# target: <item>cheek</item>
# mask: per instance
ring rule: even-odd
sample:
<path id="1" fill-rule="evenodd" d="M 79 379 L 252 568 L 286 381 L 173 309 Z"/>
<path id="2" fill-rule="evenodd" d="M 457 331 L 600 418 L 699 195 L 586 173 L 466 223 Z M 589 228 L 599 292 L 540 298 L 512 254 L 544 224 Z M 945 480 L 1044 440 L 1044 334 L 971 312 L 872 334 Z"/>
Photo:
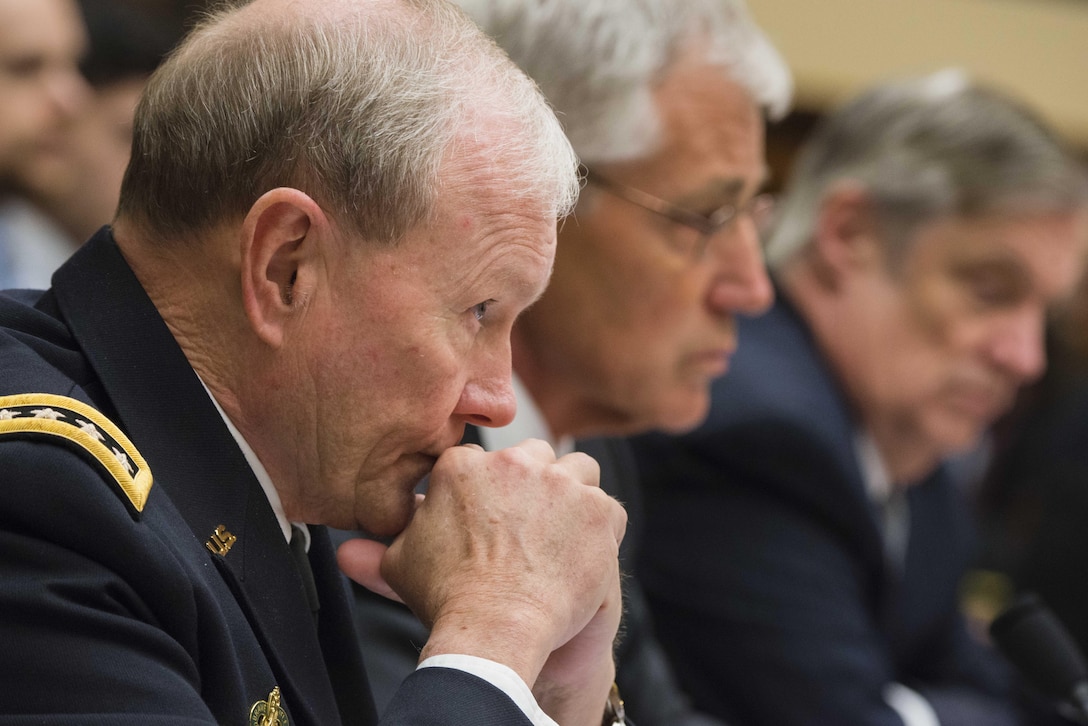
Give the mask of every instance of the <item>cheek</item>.
<path id="1" fill-rule="evenodd" d="M 25 84 L 18 84 L 14 89 L 5 105 L 14 111 L 12 117 L 14 124 L 28 132 L 32 129 L 40 132 L 44 130 L 39 127 L 52 118 L 52 105 L 48 96 L 45 92 L 36 86 Z"/>
<path id="2" fill-rule="evenodd" d="M 385 401 L 391 401 L 403 420 L 402 425 L 407 429 L 432 431 L 446 422 L 457 404 L 463 385 L 465 365 L 460 351 L 447 340 L 439 344 L 430 340 L 425 344 L 407 345 L 394 355 L 382 361 L 385 374 L 384 391 L 379 390 L 374 395 Z M 396 392 L 394 397 L 389 396 L 389 392 Z"/>
<path id="3" fill-rule="evenodd" d="M 689 266 L 668 248 L 666 242 L 636 214 L 622 216 L 608 215 L 592 218 L 574 234 L 565 235 L 559 246 L 552 285 L 564 286 L 564 295 L 583 298 L 582 306 L 595 311 L 608 318 L 608 324 L 630 327 L 632 322 L 674 316 L 678 308 L 676 300 L 682 293 Z"/>
<path id="4" fill-rule="evenodd" d="M 883 297 L 884 303 L 865 305 L 861 314 L 868 316 L 869 322 L 863 328 L 868 331 L 869 347 L 875 360 L 872 364 L 890 372 L 888 386 L 902 388 L 905 392 L 929 389 L 938 383 L 958 356 L 967 348 L 962 321 L 964 316 L 955 292 L 950 285 L 931 283 L 891 290 L 889 295 Z"/>
<path id="5" fill-rule="evenodd" d="M 667 352 L 669 342 L 690 334 L 704 318 L 703 314 L 706 283 L 695 269 L 671 269 L 667 260 L 647 259 L 630 259 L 625 265 L 616 267 L 602 286 L 611 314 L 609 322 L 619 334 L 639 340 L 640 344 L 647 347 L 642 354 L 652 356 L 657 349 Z"/>
<path id="6" fill-rule="evenodd" d="M 963 380 L 976 380 L 971 355 L 945 341 L 935 344 L 931 339 L 905 338 L 896 346 L 889 345 L 879 362 L 881 366 L 879 397 L 879 405 L 903 418 L 913 420 L 913 427 L 927 432 L 932 439 L 958 445 L 969 439 L 976 433 L 981 422 L 959 410 L 956 402 Z"/>
<path id="7" fill-rule="evenodd" d="M 20 103 L 17 97 L 12 94 L 4 97 L 2 89 L 0 89 L 0 98 L 4 98 L 5 107 L 12 109 L 12 114 L 5 110 L 0 121 L 0 151 L 6 150 L 2 147 L 9 147 L 14 144 L 25 143 L 27 137 L 38 124 L 38 120 L 35 114 L 26 109 L 19 109 Z"/>

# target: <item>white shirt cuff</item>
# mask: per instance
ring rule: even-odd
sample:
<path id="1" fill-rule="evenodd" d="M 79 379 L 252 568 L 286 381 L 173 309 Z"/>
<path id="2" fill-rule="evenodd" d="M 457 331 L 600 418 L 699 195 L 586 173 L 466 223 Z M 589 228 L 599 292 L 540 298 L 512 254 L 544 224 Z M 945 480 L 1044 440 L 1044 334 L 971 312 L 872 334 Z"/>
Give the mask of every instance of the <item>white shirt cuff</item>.
<path id="1" fill-rule="evenodd" d="M 885 686 L 883 695 L 886 703 L 899 714 L 906 726 L 941 726 L 935 711 L 926 699 L 919 693 L 901 684 L 893 682 Z"/>
<path id="2" fill-rule="evenodd" d="M 418 668 L 441 667 L 460 670 L 476 676 L 488 682 L 510 697 L 535 726 L 558 726 L 558 724 L 541 710 L 526 683 L 509 667 L 494 661 L 474 656 L 451 654 L 443 654 L 429 657 L 419 664 Z"/>

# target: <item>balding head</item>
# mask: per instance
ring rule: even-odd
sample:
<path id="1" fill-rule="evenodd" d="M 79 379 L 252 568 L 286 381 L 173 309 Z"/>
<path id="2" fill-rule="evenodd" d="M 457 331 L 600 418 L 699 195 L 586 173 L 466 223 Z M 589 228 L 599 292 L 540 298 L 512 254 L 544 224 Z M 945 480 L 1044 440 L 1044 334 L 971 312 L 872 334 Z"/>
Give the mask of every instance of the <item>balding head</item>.
<path id="1" fill-rule="evenodd" d="M 501 167 L 511 186 L 555 216 L 565 213 L 576 195 L 573 156 L 556 120 L 531 82 L 461 13 L 443 0 L 302 3 L 291 0 L 257 0 L 220 11 L 200 26 L 153 78 L 137 111 L 132 158 L 121 193 L 120 218 L 160 237 L 177 240 L 241 219 L 256 199 L 270 189 L 287 186 L 305 191 L 342 222 L 369 240 L 391 242 L 432 215 L 435 199 L 457 164 L 487 163 Z"/>

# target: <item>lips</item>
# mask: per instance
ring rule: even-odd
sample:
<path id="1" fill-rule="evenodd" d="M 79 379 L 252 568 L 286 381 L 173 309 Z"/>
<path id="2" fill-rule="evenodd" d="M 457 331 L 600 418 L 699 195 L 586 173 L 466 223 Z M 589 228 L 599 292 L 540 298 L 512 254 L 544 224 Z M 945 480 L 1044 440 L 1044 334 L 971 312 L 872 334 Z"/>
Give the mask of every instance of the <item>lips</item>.
<path id="1" fill-rule="evenodd" d="M 709 350 L 694 354 L 689 360 L 700 370 L 710 375 L 717 376 L 723 375 L 728 369 L 729 363 L 734 352 L 732 348 L 726 349 Z"/>
<path id="2" fill-rule="evenodd" d="M 981 421 L 988 423 L 995 419 L 1007 409 L 1011 400 L 1010 396 L 999 390 L 992 388 L 979 388 L 961 388 L 955 391 L 950 397 L 951 404 L 959 410 Z"/>
<path id="3" fill-rule="evenodd" d="M 462 430 L 455 439 L 450 439 L 445 442 L 436 444 L 421 451 L 420 455 L 436 460 L 447 450 L 455 446 L 459 445 L 463 437 L 463 426 Z"/>
<path id="4" fill-rule="evenodd" d="M 425 448 L 417 452 L 418 457 L 428 460 L 428 472 L 432 468 L 439 457 L 447 450 L 455 446 L 459 445 L 463 436 L 463 426 L 462 431 L 455 440 L 452 438 Z"/>

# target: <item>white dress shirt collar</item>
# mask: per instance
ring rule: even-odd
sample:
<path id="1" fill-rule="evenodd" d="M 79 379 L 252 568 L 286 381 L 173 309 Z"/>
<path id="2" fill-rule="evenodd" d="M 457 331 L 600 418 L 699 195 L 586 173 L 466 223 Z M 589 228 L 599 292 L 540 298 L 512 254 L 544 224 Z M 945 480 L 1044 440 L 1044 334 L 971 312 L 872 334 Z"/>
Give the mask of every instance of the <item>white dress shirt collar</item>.
<path id="1" fill-rule="evenodd" d="M 288 520 L 278 493 L 265 468 L 251 447 L 241 434 L 201 379 L 202 384 L 253 472 L 264 493 L 274 513 L 286 540 L 290 543 L 292 531 L 292 523 Z M 293 523 L 302 531 L 305 541 L 305 550 L 309 552 L 310 540 L 310 534 L 307 526 L 303 523 Z"/>

